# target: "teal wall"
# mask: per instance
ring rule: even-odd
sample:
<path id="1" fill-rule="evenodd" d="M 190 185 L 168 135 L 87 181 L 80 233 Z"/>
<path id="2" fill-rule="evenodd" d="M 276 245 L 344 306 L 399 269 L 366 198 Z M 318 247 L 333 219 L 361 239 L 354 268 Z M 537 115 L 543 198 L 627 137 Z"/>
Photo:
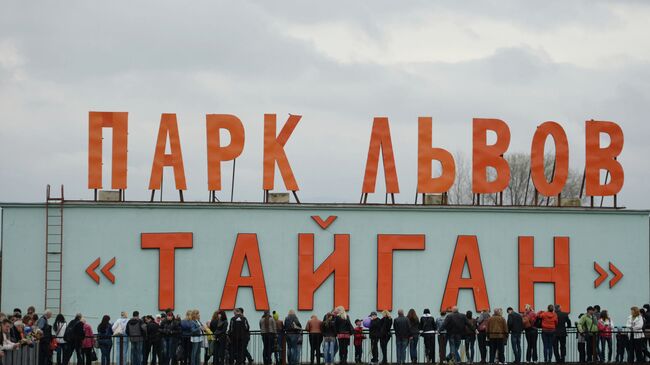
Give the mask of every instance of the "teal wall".
<path id="1" fill-rule="evenodd" d="M 649 222 L 647 211 L 628 211 L 539 208 L 402 207 L 380 206 L 293 205 L 289 206 L 182 204 L 103 204 L 67 202 L 64 214 L 64 243 L 63 310 L 66 315 L 81 311 L 93 321 L 105 313 L 115 319 L 121 310 L 153 313 L 157 311 L 158 251 L 140 249 L 140 234 L 147 232 L 193 232 L 194 248 L 176 251 L 176 310 L 198 308 L 206 319 L 218 305 L 237 233 L 257 233 L 270 305 L 282 313 L 297 306 L 297 233 L 315 233 L 316 265 L 326 258 L 333 248 L 333 233 L 351 234 L 351 316 L 360 318 L 376 308 L 376 238 L 379 233 L 426 234 L 426 251 L 403 251 L 394 253 L 393 309 L 414 307 L 419 313 L 426 307 L 436 311 L 440 306 L 457 235 L 477 235 L 491 307 L 518 306 L 518 276 L 517 237 L 525 235 L 535 236 L 535 265 L 550 267 L 553 263 L 553 236 L 570 236 L 572 313 L 574 318 L 589 304 L 598 304 L 610 310 L 616 323 L 622 324 L 631 306 L 650 301 Z M 39 312 L 44 304 L 44 205 L 4 204 L 3 207 L 2 311 L 36 304 Z M 99 286 L 83 272 L 96 257 L 101 257 L 102 265 L 115 256 L 117 260 L 114 285 L 102 276 Z M 622 270 L 624 278 L 611 290 L 606 283 L 595 289 L 592 284 L 597 275 L 593 268 L 594 260 L 606 269 L 610 261 Z M 333 306 L 333 281 L 331 277 L 315 294 L 315 312 L 322 314 Z M 537 284 L 535 306 L 540 309 L 553 301 L 553 287 L 548 284 Z M 236 303 L 251 313 L 254 309 L 251 290 L 241 289 Z M 310 219 L 310 215 L 337 215 L 338 219 L 325 231 Z M 471 291 L 462 291 L 458 302 L 461 310 L 474 309 Z M 309 313 L 300 313 L 300 317 L 307 318 Z"/>

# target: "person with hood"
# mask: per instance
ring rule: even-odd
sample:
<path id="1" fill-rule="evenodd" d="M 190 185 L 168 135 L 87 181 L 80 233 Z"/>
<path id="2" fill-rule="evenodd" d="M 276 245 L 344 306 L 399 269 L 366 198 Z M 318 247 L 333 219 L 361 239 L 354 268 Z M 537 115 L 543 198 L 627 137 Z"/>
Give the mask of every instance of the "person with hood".
<path id="1" fill-rule="evenodd" d="M 310 365 L 314 365 L 314 359 L 316 359 L 316 363 L 320 365 L 322 356 L 321 351 L 321 345 L 323 341 L 323 337 L 321 331 L 322 321 L 313 313 L 306 325 L 305 330 L 309 335 L 310 355 Z"/>
<path id="2" fill-rule="evenodd" d="M 459 312 L 457 306 L 452 306 L 450 314 L 446 316 L 442 326 L 446 333 L 450 348 L 450 355 L 453 356 L 455 362 L 460 362 L 460 353 L 459 353 L 461 342 L 467 326 L 467 319 L 465 315 Z"/>
<path id="3" fill-rule="evenodd" d="M 524 312 L 522 316 L 523 325 L 525 333 L 526 342 L 527 346 L 526 353 L 526 362 L 538 362 L 537 345 L 538 334 L 537 319 L 537 315 L 530 304 L 526 304 Z"/>
<path id="4" fill-rule="evenodd" d="M 276 323 L 267 309 L 263 314 L 259 322 L 260 332 L 262 337 L 263 347 L 263 365 L 271 365 L 272 361 L 272 355 L 276 334 Z"/>
<path id="5" fill-rule="evenodd" d="M 114 334 L 117 338 L 115 339 L 116 349 L 116 362 L 120 365 L 124 365 L 128 362 L 127 355 L 129 347 L 129 342 L 126 336 L 126 331 L 128 320 L 129 322 L 127 311 L 122 311 L 119 319 L 117 319 L 113 325 L 112 330 Z"/>
<path id="6" fill-rule="evenodd" d="M 327 313 L 324 318 L 321 325 L 321 331 L 323 338 L 323 353 L 324 361 L 325 365 L 333 365 L 336 352 L 337 342 L 336 335 L 337 337 L 336 328 L 335 317 L 333 313 Z"/>
<path id="7" fill-rule="evenodd" d="M 371 345 L 371 357 L 370 364 L 375 365 L 378 363 L 379 353 L 379 343 L 381 336 L 381 321 L 378 317 L 376 312 L 372 311 L 370 314 L 369 336 Z"/>
<path id="8" fill-rule="evenodd" d="M 440 364 L 447 360 L 447 341 L 446 332 L 443 327 L 445 321 L 447 316 L 447 311 L 441 311 L 440 315 L 436 321 L 436 325 L 438 332 L 438 342 Z"/>
<path id="9" fill-rule="evenodd" d="M 86 319 L 82 317 L 80 320 L 80 322 L 84 332 L 83 338 L 81 342 L 81 347 L 83 352 L 83 356 L 85 360 L 85 365 L 91 365 L 94 360 L 96 360 L 96 354 L 94 354 L 94 345 L 95 341 L 93 331 L 91 326 L 87 322 L 86 324 Z M 95 359 L 92 358 L 95 357 Z"/>
<path id="10" fill-rule="evenodd" d="M 558 323 L 556 327 L 555 335 L 554 340 L 554 346 L 555 356 L 556 362 L 564 363 L 566 359 L 566 350 L 567 328 L 571 328 L 571 322 L 568 313 L 564 312 L 558 303 L 555 307 L 555 312 L 558 318 Z"/>
<path id="11" fill-rule="evenodd" d="M 414 309 L 412 308 L 408 311 L 407 316 L 409 327 L 409 342 L 410 358 L 412 363 L 415 364 L 417 363 L 417 357 L 418 353 L 417 349 L 420 332 L 419 327 L 419 319 Z"/>
<path id="12" fill-rule="evenodd" d="M 505 363 L 504 345 L 507 339 L 508 333 L 508 329 L 506 321 L 503 317 L 501 308 L 495 308 L 493 314 L 488 321 L 487 326 L 487 334 L 490 345 L 490 362 L 495 364 L 495 359 L 499 363 Z"/>
<path id="13" fill-rule="evenodd" d="M 127 323 L 126 330 L 126 334 L 129 338 L 131 349 L 131 365 L 142 365 L 143 347 L 144 339 L 146 335 L 146 328 L 143 321 L 140 319 L 138 311 L 134 311 L 131 319 Z"/>
<path id="14" fill-rule="evenodd" d="M 161 365 L 177 365 L 177 360 L 176 351 L 179 345 L 179 337 L 181 332 L 180 325 L 180 321 L 175 316 L 171 309 L 167 309 L 165 312 L 160 324 L 160 331 L 162 339 L 162 356 Z"/>
<path id="15" fill-rule="evenodd" d="M 214 355 L 213 360 L 215 365 L 224 365 L 225 356 L 226 352 L 228 324 L 227 317 L 225 311 L 220 309 L 215 312 L 209 325 L 210 330 L 212 331 L 214 338 Z"/>
<path id="16" fill-rule="evenodd" d="M 287 348 L 288 365 L 297 365 L 300 361 L 302 338 L 302 326 L 293 309 L 289 311 L 284 321 L 284 326 L 286 334 Z"/>
<path id="17" fill-rule="evenodd" d="M 98 341 L 98 345 L 100 350 L 101 365 L 110 365 L 110 360 L 112 345 L 112 335 L 113 337 L 112 325 L 110 322 L 110 318 L 108 315 L 104 315 L 100 323 L 97 328 Z"/>
<path id="18" fill-rule="evenodd" d="M 510 337 L 511 345 L 514 357 L 514 363 L 519 364 L 521 360 L 521 337 L 523 330 L 523 320 L 522 315 L 514 311 L 512 307 L 507 308 L 508 315 L 507 322 L 508 331 L 510 332 Z"/>
<path id="19" fill-rule="evenodd" d="M 242 311 L 238 308 L 234 310 L 234 314 L 230 321 L 228 331 L 231 342 L 232 350 L 232 360 L 238 365 L 243 365 L 245 362 L 245 347 L 247 343 L 247 339 L 250 335 L 250 326 L 245 316 L 244 318 Z"/>
<path id="20" fill-rule="evenodd" d="M 162 338 L 160 330 L 160 326 L 151 315 L 143 317 L 144 319 L 146 330 L 146 334 L 143 353 L 143 364 L 147 365 L 149 356 L 151 353 L 151 365 L 157 365 L 159 361 L 162 365 Z"/>
<path id="21" fill-rule="evenodd" d="M 489 309 L 484 308 L 479 316 L 477 320 L 477 332 L 478 330 L 477 339 L 480 357 L 480 362 L 484 364 L 487 360 L 487 350 L 488 346 L 487 339 L 487 320 L 490 318 Z"/>
<path id="22" fill-rule="evenodd" d="M 382 354 L 382 364 L 388 364 L 388 344 L 392 337 L 391 330 L 393 322 L 390 312 L 387 310 L 382 310 L 382 317 L 380 321 L 381 326 L 380 335 L 380 346 Z"/>
<path id="23" fill-rule="evenodd" d="M 466 314 L 467 321 L 466 322 L 465 332 L 463 338 L 464 338 L 465 352 L 467 359 L 468 363 L 473 363 L 475 352 L 475 347 L 477 328 L 477 322 L 475 318 L 473 318 L 473 311 L 467 311 Z"/>
<path id="24" fill-rule="evenodd" d="M 554 305 L 549 304 L 546 311 L 541 311 L 538 313 L 538 317 L 541 322 L 542 336 L 543 348 L 544 362 L 551 362 L 553 354 L 553 349 L 554 337 L 558 320 L 556 313 L 554 311 Z"/>
<path id="25" fill-rule="evenodd" d="M 343 306 L 339 306 L 335 308 L 336 315 L 335 320 L 339 352 L 340 364 L 344 365 L 347 364 L 347 360 L 349 347 L 350 343 L 350 339 L 354 331 L 353 326 Z"/>
<path id="26" fill-rule="evenodd" d="M 427 307 L 423 312 L 423 314 L 420 318 L 419 329 L 423 338 L 424 345 L 425 349 L 425 359 L 427 363 L 435 363 L 435 333 L 437 328 L 435 320 L 431 314 L 430 315 L 430 311 Z"/>
<path id="27" fill-rule="evenodd" d="M 393 327 L 395 334 L 396 342 L 396 346 L 397 364 L 401 365 L 405 364 L 406 350 L 409 343 L 409 339 L 411 335 L 409 321 L 404 315 L 403 309 L 398 309 L 398 315 L 395 319 L 393 323 Z"/>

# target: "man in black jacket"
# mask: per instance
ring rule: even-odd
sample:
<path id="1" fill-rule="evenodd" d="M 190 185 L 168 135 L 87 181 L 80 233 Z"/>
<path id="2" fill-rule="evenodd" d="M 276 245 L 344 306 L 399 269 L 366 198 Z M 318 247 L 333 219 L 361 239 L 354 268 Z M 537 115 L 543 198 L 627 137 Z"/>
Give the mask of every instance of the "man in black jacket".
<path id="1" fill-rule="evenodd" d="M 522 315 L 514 311 L 512 307 L 507 308 L 508 317 L 507 322 L 508 330 L 511 335 L 511 344 L 514 356 L 514 363 L 519 365 L 521 358 L 521 335 L 523 331 L 523 320 Z"/>
<path id="2" fill-rule="evenodd" d="M 422 317 L 420 318 L 419 329 L 421 331 L 425 348 L 425 354 L 426 362 L 435 363 L 435 332 L 437 328 L 435 320 L 431 314 L 428 308 L 424 310 Z"/>
<path id="3" fill-rule="evenodd" d="M 144 320 L 146 328 L 146 335 L 144 344 L 143 357 L 143 364 L 147 365 L 148 361 L 149 354 L 151 354 L 151 365 L 156 365 L 159 360 L 162 364 L 161 341 L 162 343 L 161 337 L 160 326 L 154 319 L 151 315 L 149 315 L 144 317 Z"/>
<path id="4" fill-rule="evenodd" d="M 374 365 L 378 363 L 379 350 L 378 347 L 379 341 L 381 337 L 381 322 L 377 315 L 377 313 L 373 311 L 370 315 L 369 337 L 371 342 L 371 359 L 370 363 Z"/>
<path id="5" fill-rule="evenodd" d="M 406 350 L 408 346 L 410 335 L 410 328 L 408 320 L 404 315 L 403 309 L 398 309 L 398 317 L 394 320 L 393 324 L 393 328 L 395 333 L 396 342 L 397 360 L 397 364 L 404 364 L 406 360 Z"/>
<path id="6" fill-rule="evenodd" d="M 446 330 L 446 335 L 449 343 L 451 354 L 454 358 L 456 363 L 460 362 L 460 355 L 459 351 L 467 323 L 467 316 L 459 312 L 457 307 L 453 306 L 451 309 L 451 313 L 446 317 L 443 323 L 442 329 Z"/>
<path id="7" fill-rule="evenodd" d="M 180 326 L 180 321 L 177 320 L 172 310 L 167 309 L 160 325 L 160 331 L 162 339 L 162 356 L 161 365 L 177 365 L 176 351 L 181 331 Z"/>
<path id="8" fill-rule="evenodd" d="M 380 320 L 381 325 L 380 346 L 382 354 L 382 364 L 388 364 L 388 355 L 387 346 L 392 337 L 391 330 L 393 324 L 393 320 L 390 314 L 386 309 L 382 313 L 382 317 Z"/>
<path id="9" fill-rule="evenodd" d="M 246 362 L 245 353 L 247 343 L 250 336 L 250 327 L 248 322 L 239 308 L 234 310 L 234 316 L 231 318 L 228 333 L 230 337 L 233 351 L 233 359 L 236 365 L 242 365 Z"/>
<path id="10" fill-rule="evenodd" d="M 83 339 L 85 335 L 83 327 L 83 323 L 80 321 L 82 317 L 82 313 L 77 313 L 74 319 L 69 322 L 66 328 L 64 335 L 64 339 L 68 345 L 64 349 L 68 354 L 64 353 L 63 365 L 67 365 L 71 359 L 73 351 L 76 355 L 78 364 L 84 363 L 84 359 L 83 354 L 81 350 L 81 344 Z"/>
<path id="11" fill-rule="evenodd" d="M 558 319 L 558 323 L 556 327 L 554 341 L 554 354 L 556 362 L 561 363 L 565 363 L 566 353 L 566 348 L 567 328 L 571 328 L 571 322 L 568 313 L 561 311 L 561 307 L 559 304 L 555 306 L 555 311 Z"/>

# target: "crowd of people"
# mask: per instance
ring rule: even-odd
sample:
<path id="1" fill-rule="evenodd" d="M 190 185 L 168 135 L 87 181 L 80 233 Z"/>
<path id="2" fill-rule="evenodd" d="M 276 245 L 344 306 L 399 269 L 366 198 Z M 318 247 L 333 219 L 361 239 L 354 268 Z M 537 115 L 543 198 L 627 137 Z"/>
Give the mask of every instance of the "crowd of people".
<path id="1" fill-rule="evenodd" d="M 646 304 L 642 308 L 632 307 L 624 326 L 615 326 L 607 311 L 597 305 L 589 307 L 572 322 L 559 305 L 549 305 L 545 311 L 535 311 L 529 304 L 521 314 L 512 308 L 480 311 L 477 316 L 471 311 L 462 314 L 455 306 L 435 317 L 425 308 L 420 318 L 413 308 L 406 313 L 400 308 L 395 319 L 386 309 L 379 315 L 373 311 L 365 318 L 352 321 L 342 305 L 320 317 L 313 314 L 304 326 L 292 309 L 282 320 L 277 312 L 265 311 L 258 322 L 263 347 L 261 363 L 265 365 L 281 365 L 286 357 L 287 365 L 299 365 L 304 337 L 309 340 L 309 365 L 334 365 L 338 353 L 339 364 L 346 365 L 350 346 L 354 347 L 354 363 L 361 364 L 364 358 L 364 340 L 369 339 L 370 351 L 367 355 L 370 365 L 390 363 L 389 344 L 394 337 L 397 364 L 407 364 L 407 352 L 411 362 L 442 363 L 505 363 L 505 349 L 509 339 L 513 363 L 566 362 L 568 328 L 575 326 L 579 362 L 639 362 L 650 360 L 650 305 Z M 0 314 L 2 329 L 2 346 L 0 360 L 10 352 L 26 347 L 38 349 L 38 365 L 68 365 L 74 355 L 78 364 L 91 364 L 96 361 L 109 365 L 112 361 L 120 365 L 201 365 L 237 365 L 252 364 L 254 360 L 249 350 L 252 328 L 242 308 L 235 309 L 230 320 L 224 310 L 215 311 L 209 321 L 202 321 L 199 310 L 188 310 L 183 318 L 169 310 L 159 314 L 142 316 L 135 310 L 130 317 L 123 311 L 115 321 L 105 314 L 95 331 L 80 312 L 68 322 L 61 313 L 51 322 L 53 313 L 48 310 L 38 316 L 34 307 L 29 307 L 25 316 L 18 307 L 11 315 Z M 418 359 L 418 346 L 421 337 L 424 348 L 424 359 Z M 544 353 L 538 358 L 537 347 L 539 335 Z M 522 353 L 522 336 L 526 343 L 526 352 Z M 479 351 L 475 357 L 476 343 Z M 613 337 L 617 343 L 613 349 Z"/>

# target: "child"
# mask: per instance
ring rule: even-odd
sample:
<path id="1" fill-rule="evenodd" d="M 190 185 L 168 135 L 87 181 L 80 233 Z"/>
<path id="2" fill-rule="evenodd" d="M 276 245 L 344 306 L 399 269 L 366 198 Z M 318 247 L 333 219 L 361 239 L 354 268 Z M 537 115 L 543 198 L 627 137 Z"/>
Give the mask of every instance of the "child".
<path id="1" fill-rule="evenodd" d="M 355 358 L 355 363 L 359 365 L 362 361 L 362 355 L 363 349 L 362 351 L 363 340 L 367 337 L 363 333 L 362 321 L 359 319 L 355 320 L 354 336 Z"/>

